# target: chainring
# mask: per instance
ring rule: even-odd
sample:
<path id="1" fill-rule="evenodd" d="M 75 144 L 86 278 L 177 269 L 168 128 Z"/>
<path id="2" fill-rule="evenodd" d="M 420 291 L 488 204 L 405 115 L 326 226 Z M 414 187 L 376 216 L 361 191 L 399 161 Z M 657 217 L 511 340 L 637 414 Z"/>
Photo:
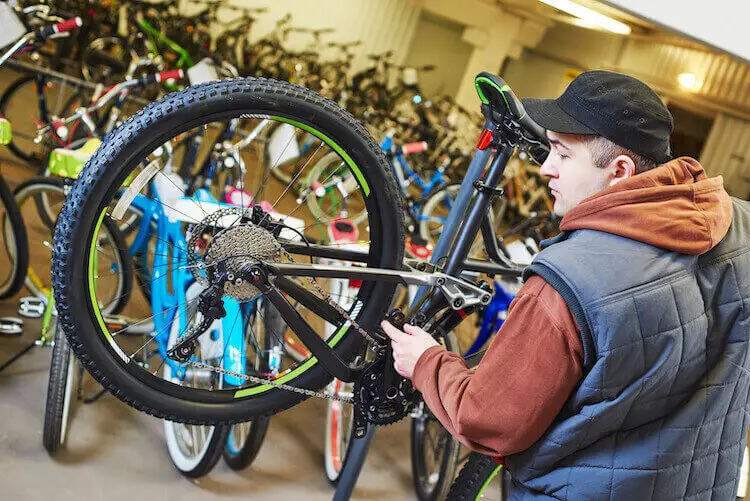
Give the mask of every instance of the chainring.
<path id="1" fill-rule="evenodd" d="M 385 366 L 385 358 L 379 357 L 364 370 L 361 376 L 355 383 L 354 396 L 355 404 L 367 422 L 377 425 L 386 425 L 395 423 L 407 416 L 418 399 L 416 391 L 409 380 L 400 377 L 398 385 L 392 388 L 397 391 L 392 399 L 385 395 L 387 389 L 382 387 L 382 383 Z"/>

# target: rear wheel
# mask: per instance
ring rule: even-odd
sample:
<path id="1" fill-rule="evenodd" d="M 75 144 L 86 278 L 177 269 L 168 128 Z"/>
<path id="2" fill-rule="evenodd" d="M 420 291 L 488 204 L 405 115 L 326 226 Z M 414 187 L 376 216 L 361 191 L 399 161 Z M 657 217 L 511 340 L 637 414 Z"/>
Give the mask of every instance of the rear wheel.
<path id="1" fill-rule="evenodd" d="M 172 267 L 190 271 L 199 281 L 218 268 L 218 258 L 239 272 L 252 263 L 296 263 L 295 268 L 315 274 L 308 264 L 323 252 L 306 244 L 306 239 L 318 233 L 320 226 L 291 192 L 291 184 L 272 187 L 267 166 L 247 164 L 245 184 L 248 193 L 275 189 L 271 213 L 255 223 L 241 217 L 244 209 L 226 208 L 231 216 L 214 219 L 206 213 L 218 208 L 185 196 L 180 182 L 169 181 L 175 188 L 169 196 L 150 197 L 147 188 L 181 160 L 163 156 L 171 148 L 158 148 L 194 129 L 216 123 L 206 130 L 219 130 L 230 120 L 239 119 L 238 130 L 252 130 L 261 119 L 290 125 L 316 138 L 316 145 L 298 161 L 300 176 L 314 160 L 335 150 L 357 180 L 357 188 L 348 196 L 368 211 L 359 229 L 365 249 L 362 266 L 400 269 L 403 252 L 403 221 L 394 180 L 382 151 L 356 120 L 337 105 L 302 87 L 263 79 L 237 79 L 197 85 L 175 93 L 146 107 L 120 127 L 89 161 L 71 191 L 56 229 L 53 276 L 60 320 L 78 357 L 94 376 L 115 395 L 135 407 L 165 419 L 200 424 L 246 421 L 250 418 L 270 415 L 302 401 L 310 395 L 277 387 L 279 383 L 306 390 L 320 390 L 332 379 L 315 356 L 296 362 L 277 375 L 248 380 L 236 387 L 205 389 L 175 385 L 137 363 L 137 354 L 148 349 L 151 342 L 133 344 L 134 337 L 111 333 L 101 319 L 98 284 L 90 271 L 92 242 L 96 240 L 104 220 L 121 218 L 136 197 L 145 197 L 159 204 L 167 217 L 182 222 L 185 243 L 147 249 L 155 255 L 172 256 Z M 286 294 L 315 331 L 323 333 L 325 324 L 334 325 L 334 334 L 325 340 L 342 360 L 351 361 L 363 346 L 362 335 L 339 315 L 332 315 L 320 291 L 326 289 L 326 279 L 310 280 L 302 276 L 287 275 L 286 280 L 271 277 L 271 282 Z M 348 314 L 367 332 L 373 332 L 387 310 L 395 288 L 393 283 L 373 279 L 362 282 Z M 129 307 L 127 313 L 136 323 L 150 321 L 152 312 Z M 254 299 L 256 292 L 240 287 L 247 295 L 224 290 L 224 295 L 242 302 Z M 262 226 L 262 222 L 269 221 L 284 225 L 276 236 Z M 249 350 L 259 345 L 251 335 L 245 340 Z"/>

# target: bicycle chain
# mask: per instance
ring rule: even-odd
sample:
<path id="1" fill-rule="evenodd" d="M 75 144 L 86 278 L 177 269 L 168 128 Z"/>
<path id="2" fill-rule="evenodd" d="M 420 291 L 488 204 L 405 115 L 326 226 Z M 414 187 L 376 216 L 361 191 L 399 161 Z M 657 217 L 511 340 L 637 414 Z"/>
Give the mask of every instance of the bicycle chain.
<path id="1" fill-rule="evenodd" d="M 316 397 L 329 400 L 339 401 L 345 403 L 354 403 L 353 397 L 349 398 L 323 392 L 318 392 L 311 390 L 297 387 L 277 382 L 257 376 L 253 376 L 241 374 L 218 367 L 190 360 L 186 363 L 197 368 L 210 370 L 221 374 L 235 377 L 258 384 L 268 384 L 277 388 L 312 397 Z"/>
<path id="2" fill-rule="evenodd" d="M 313 277 L 308 277 L 308 279 L 316 290 L 316 291 L 320 293 L 327 302 L 339 313 L 368 341 L 377 347 L 382 348 L 383 344 L 368 333 L 337 303 L 331 299 L 331 296 L 323 290 L 321 286 L 317 283 Z M 290 253 L 282 247 L 281 252 L 289 259 L 293 262 L 296 263 L 296 262 Z"/>

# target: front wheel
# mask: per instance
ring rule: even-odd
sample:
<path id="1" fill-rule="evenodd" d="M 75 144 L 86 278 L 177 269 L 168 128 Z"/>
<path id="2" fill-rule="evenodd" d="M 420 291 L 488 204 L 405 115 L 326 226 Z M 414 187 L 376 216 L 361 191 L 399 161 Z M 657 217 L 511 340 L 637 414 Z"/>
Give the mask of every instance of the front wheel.
<path id="1" fill-rule="evenodd" d="M 509 499 L 510 489 L 510 478 L 506 470 L 490 458 L 473 452 L 449 491 L 447 499 L 451 501 L 477 501 L 481 500 L 494 501 L 505 501 Z"/>
<path id="2" fill-rule="evenodd" d="M 54 337 L 45 409 L 43 431 L 43 445 L 50 455 L 54 456 L 65 443 L 71 404 L 73 398 L 74 378 L 76 360 L 65 336 L 61 329 L 57 328 Z"/>
<path id="3" fill-rule="evenodd" d="M 181 135 L 202 128 L 208 135 L 253 130 L 262 119 L 290 125 L 317 138 L 312 150 L 298 159 L 299 175 L 318 158 L 335 151 L 357 180 L 358 189 L 351 195 L 368 213 L 360 226 L 363 266 L 400 269 L 404 250 L 403 220 L 396 186 L 385 156 L 360 123 L 336 104 L 303 87 L 270 80 L 249 78 L 213 82 L 189 87 L 147 106 L 117 129 L 88 162 L 68 196 L 55 232 L 53 278 L 60 321 L 83 365 L 113 394 L 136 408 L 168 420 L 197 424 L 234 423 L 273 414 L 303 401 L 310 394 L 281 389 L 278 384 L 318 392 L 332 379 L 316 357 L 309 356 L 275 375 L 244 379 L 236 386 L 201 388 L 186 387 L 166 381 L 160 372 L 149 371 L 138 363 L 139 353 L 152 352 L 153 342 L 137 343 L 134 337 L 111 332 L 101 317 L 98 282 L 91 255 L 104 219 L 122 219 L 133 204 L 155 209 L 147 218 L 158 220 L 154 243 L 142 246 L 148 264 L 152 257 L 169 261 L 152 280 L 166 280 L 179 271 L 187 272 L 200 282 L 222 265 L 228 273 L 239 274 L 258 263 L 290 263 L 315 275 L 309 263 L 326 254 L 308 242 L 319 239 L 320 225 L 306 210 L 306 201 L 297 202 L 290 185 L 276 191 L 267 217 L 251 222 L 242 208 L 187 197 L 183 183 L 173 181 L 172 167 L 181 164 L 172 147 Z M 288 275 L 285 283 L 269 275 L 274 287 L 285 287 L 290 302 L 299 302 L 297 311 L 316 332 L 323 333 L 325 323 L 335 324 L 334 334 L 325 341 L 343 361 L 351 361 L 364 345 L 361 333 L 321 304 L 343 300 L 324 296 L 327 280 Z M 396 284 L 370 278 L 362 283 L 348 313 L 365 332 L 373 332 L 387 311 Z M 270 172 L 248 158 L 243 186 L 250 193 L 259 193 L 268 183 Z M 259 291 L 241 283 L 236 287 L 213 289 L 242 303 L 259 296 Z M 131 301 L 124 312 L 136 324 L 147 323 L 154 313 L 138 301 Z M 244 339 L 248 353 L 260 346 L 251 334 Z M 160 185 L 158 197 L 148 189 L 164 176 L 169 180 Z M 180 221 L 160 236 L 158 226 L 169 221 Z M 279 233 L 261 225 L 269 221 L 283 226 Z M 185 308 L 184 298 L 168 309 Z M 242 138 L 234 136 L 226 141 L 241 145 Z M 148 221 L 138 231 L 149 232 Z"/>

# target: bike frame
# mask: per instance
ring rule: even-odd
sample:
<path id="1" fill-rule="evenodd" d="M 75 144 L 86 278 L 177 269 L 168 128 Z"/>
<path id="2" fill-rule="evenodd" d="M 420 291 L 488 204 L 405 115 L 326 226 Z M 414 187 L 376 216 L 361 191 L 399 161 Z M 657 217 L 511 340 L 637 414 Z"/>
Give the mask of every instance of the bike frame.
<path id="1" fill-rule="evenodd" d="M 415 268 L 406 266 L 401 270 L 273 263 L 266 266 L 268 275 L 277 277 L 266 296 L 282 315 L 289 326 L 329 372 L 337 378 L 347 382 L 356 381 L 363 368 L 352 366 L 341 360 L 294 309 L 280 291 L 295 299 L 327 321 L 336 324 L 344 323 L 341 315 L 324 300 L 306 291 L 285 276 L 306 276 L 363 280 L 379 280 L 408 285 L 431 286 L 432 292 L 421 296 L 406 315 L 407 320 L 415 320 L 437 333 L 447 334 L 470 313 L 490 303 L 491 297 L 488 292 L 461 278 L 461 273 L 466 270 L 502 276 L 520 276 L 522 268 L 511 263 L 500 251 L 493 229 L 490 205 L 516 145 L 500 138 L 493 143 L 494 152 L 488 166 L 487 146 L 478 150 L 470 172 L 464 180 L 455 204 L 454 214 L 441 235 L 438 246 L 450 245 L 446 263 L 441 272 L 427 263 L 414 263 Z M 285 244 L 286 249 L 293 253 L 364 263 L 369 262 L 369 253 L 307 245 Z M 490 261 L 468 260 L 467 256 L 475 236 L 481 232 Z M 487 130 L 500 130 L 489 108 Z M 460 221 L 460 228 L 454 223 Z M 468 206 L 465 212 L 460 209 Z"/>
<path id="2" fill-rule="evenodd" d="M 399 183 L 399 188 L 403 195 L 406 196 L 406 185 L 413 182 L 420 188 L 422 197 L 424 198 L 435 189 L 447 183 L 444 175 L 440 170 L 436 170 L 429 180 L 425 181 L 419 174 L 410 167 L 403 154 L 397 153 L 393 155 L 391 163 Z M 386 136 L 384 140 L 381 142 L 380 147 L 386 152 L 390 152 L 394 146 L 394 142 L 392 136 Z"/>

